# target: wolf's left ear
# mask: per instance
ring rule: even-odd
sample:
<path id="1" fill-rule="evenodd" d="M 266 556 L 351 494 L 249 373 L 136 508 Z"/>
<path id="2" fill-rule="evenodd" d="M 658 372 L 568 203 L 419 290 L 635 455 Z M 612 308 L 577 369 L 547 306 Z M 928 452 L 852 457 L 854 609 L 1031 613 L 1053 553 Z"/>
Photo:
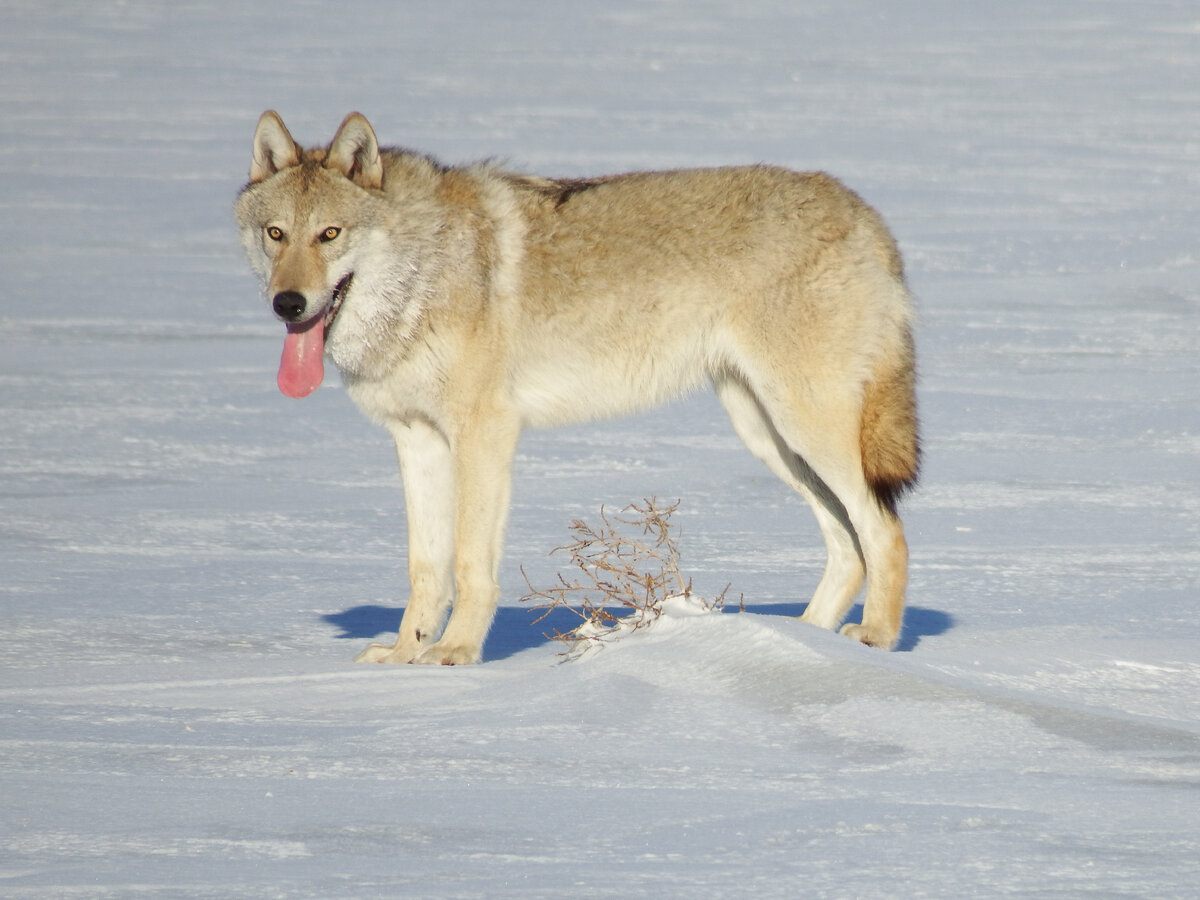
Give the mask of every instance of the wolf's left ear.
<path id="1" fill-rule="evenodd" d="M 262 181 L 279 171 L 299 164 L 301 152 L 299 146 L 295 143 L 279 115 L 272 110 L 267 110 L 260 118 L 254 137 L 252 162 L 250 172 L 250 181 L 254 183 Z"/>
<path id="2" fill-rule="evenodd" d="M 340 172 L 360 186 L 367 189 L 380 189 L 383 181 L 383 167 L 375 134 L 367 119 L 359 113 L 353 111 L 345 118 L 332 141 L 324 163 L 324 167 Z"/>

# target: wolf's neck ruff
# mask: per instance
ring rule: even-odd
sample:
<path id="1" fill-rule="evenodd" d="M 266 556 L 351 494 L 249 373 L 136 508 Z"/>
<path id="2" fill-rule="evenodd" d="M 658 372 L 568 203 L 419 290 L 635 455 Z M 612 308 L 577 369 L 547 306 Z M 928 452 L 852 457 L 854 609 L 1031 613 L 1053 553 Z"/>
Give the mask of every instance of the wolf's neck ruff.
<path id="1" fill-rule="evenodd" d="M 332 298 L 322 315 L 315 316 L 305 323 L 288 324 L 277 380 L 280 391 L 289 397 L 300 398 L 308 396 L 321 384 L 324 374 L 323 356 L 326 337 L 341 307 L 353 276 L 348 275 L 335 286 Z"/>

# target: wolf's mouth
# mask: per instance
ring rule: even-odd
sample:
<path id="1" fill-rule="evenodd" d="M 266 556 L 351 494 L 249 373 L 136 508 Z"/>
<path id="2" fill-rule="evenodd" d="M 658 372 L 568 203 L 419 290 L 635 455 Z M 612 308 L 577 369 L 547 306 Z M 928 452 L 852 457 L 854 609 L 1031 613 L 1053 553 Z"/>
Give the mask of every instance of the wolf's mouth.
<path id="1" fill-rule="evenodd" d="M 319 313 L 305 322 L 288 324 L 277 382 L 280 389 L 285 395 L 298 398 L 308 396 L 322 383 L 324 373 L 323 359 L 326 335 L 336 319 L 353 278 L 351 273 L 339 281 L 323 314 Z"/>
<path id="2" fill-rule="evenodd" d="M 340 280 L 334 289 L 330 303 L 326 310 L 323 325 L 324 333 L 327 338 L 330 329 L 342 306 L 344 299 L 352 281 L 353 273 L 350 273 Z"/>

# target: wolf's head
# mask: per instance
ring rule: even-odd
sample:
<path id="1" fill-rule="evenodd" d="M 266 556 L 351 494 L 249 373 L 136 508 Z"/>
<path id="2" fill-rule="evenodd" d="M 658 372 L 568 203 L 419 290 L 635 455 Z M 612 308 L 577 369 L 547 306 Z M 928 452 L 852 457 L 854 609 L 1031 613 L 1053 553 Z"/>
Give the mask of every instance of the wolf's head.
<path id="1" fill-rule="evenodd" d="M 250 180 L 238 197 L 235 212 L 245 249 L 275 313 L 288 329 L 278 376 L 278 387 L 290 397 L 308 396 L 321 382 L 327 337 L 336 363 L 352 371 L 366 344 L 363 334 L 384 330 L 399 313 L 385 309 L 388 291 L 379 289 L 379 281 L 402 286 L 395 278 L 387 279 L 387 207 L 383 192 L 385 168 L 373 129 L 363 116 L 353 112 L 345 118 L 328 148 L 304 150 L 292 138 L 279 116 L 271 110 L 261 116 L 254 136 Z M 342 340 L 341 332 L 356 333 L 353 339 Z"/>

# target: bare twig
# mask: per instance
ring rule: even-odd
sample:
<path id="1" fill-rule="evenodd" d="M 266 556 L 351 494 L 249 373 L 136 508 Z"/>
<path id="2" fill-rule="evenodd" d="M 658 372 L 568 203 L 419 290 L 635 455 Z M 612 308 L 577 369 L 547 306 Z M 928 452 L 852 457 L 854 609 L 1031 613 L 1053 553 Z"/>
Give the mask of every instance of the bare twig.
<path id="1" fill-rule="evenodd" d="M 672 597 L 691 597 L 692 581 L 683 575 L 670 517 L 678 510 L 679 501 L 661 507 L 655 497 L 625 507 L 620 514 L 609 516 L 602 507 L 597 529 L 578 519 L 568 528 L 575 540 L 552 551 L 551 555 L 564 551 L 582 575 L 570 581 L 559 572 L 556 586 L 538 590 L 525 578 L 530 591 L 521 601 L 538 601 L 533 608 L 544 612 L 535 622 L 541 622 L 556 609 L 568 610 L 582 620 L 579 626 L 564 633 L 556 629 L 546 636 L 568 644 L 568 653 L 581 641 L 603 640 L 622 621 L 634 629 L 647 625 L 662 614 L 662 603 Z M 710 604 L 709 609 L 722 607 L 729 586 Z"/>

